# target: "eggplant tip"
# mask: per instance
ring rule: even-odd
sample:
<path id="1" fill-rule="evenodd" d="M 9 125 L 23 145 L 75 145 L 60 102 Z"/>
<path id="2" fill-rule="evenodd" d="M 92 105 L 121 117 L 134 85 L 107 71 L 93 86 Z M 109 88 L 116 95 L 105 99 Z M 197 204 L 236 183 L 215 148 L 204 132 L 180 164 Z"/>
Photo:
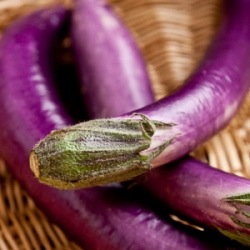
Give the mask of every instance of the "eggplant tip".
<path id="1" fill-rule="evenodd" d="M 39 168 L 38 159 L 34 151 L 33 150 L 30 154 L 29 161 L 31 171 L 33 172 L 36 178 L 39 178 L 40 174 Z"/>

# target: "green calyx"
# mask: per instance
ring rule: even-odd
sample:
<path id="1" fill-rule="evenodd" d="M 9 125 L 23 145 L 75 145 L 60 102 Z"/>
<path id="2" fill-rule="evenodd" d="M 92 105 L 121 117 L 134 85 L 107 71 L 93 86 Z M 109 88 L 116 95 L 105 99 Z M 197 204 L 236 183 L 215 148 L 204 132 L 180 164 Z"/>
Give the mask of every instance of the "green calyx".
<path id="1" fill-rule="evenodd" d="M 144 173 L 150 169 L 150 162 L 166 148 L 171 142 L 173 138 L 167 140 L 159 146 L 155 147 L 147 153 L 144 152 L 150 147 L 153 136 L 157 130 L 168 129 L 174 124 L 167 124 L 159 121 L 151 120 L 141 114 L 135 114 L 131 118 L 113 119 L 105 119 L 93 120 L 68 127 L 64 129 L 53 131 L 36 145 L 33 149 L 30 156 L 30 166 L 36 177 L 42 182 L 61 189 L 72 189 L 89 187 L 128 180 L 134 177 Z"/>
<path id="2" fill-rule="evenodd" d="M 250 228 L 250 193 L 246 193 L 244 194 L 237 195 L 233 196 L 229 196 L 223 200 L 227 202 L 236 209 L 234 213 L 231 216 L 232 221 L 240 228 L 233 230 L 231 230 L 219 229 L 220 232 L 226 236 L 241 243 L 245 245 L 250 246 L 250 234 L 249 236 Z"/>
<path id="3" fill-rule="evenodd" d="M 223 229 L 218 228 L 219 232 L 223 234 L 225 236 L 242 244 L 242 245 L 249 246 L 250 246 L 250 239 L 248 234 L 239 232 L 237 231 L 233 232 Z"/>

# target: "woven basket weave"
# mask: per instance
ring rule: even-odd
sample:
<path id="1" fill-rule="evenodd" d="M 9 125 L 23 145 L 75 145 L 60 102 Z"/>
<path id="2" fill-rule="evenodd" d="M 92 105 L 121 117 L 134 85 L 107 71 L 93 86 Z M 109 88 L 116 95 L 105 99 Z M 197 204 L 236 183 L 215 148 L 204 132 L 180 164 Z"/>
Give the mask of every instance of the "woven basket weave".
<path id="1" fill-rule="evenodd" d="M 125 21 L 137 40 L 146 60 L 155 93 L 157 99 L 169 94 L 179 87 L 197 66 L 212 38 L 220 21 L 222 9 L 220 0 L 142 0 L 110 0 L 116 12 Z M 68 249 L 72 250 L 80 248 L 68 239 L 66 235 L 55 225 L 49 222 L 46 217 L 20 187 L 18 183 L 10 177 L 5 167 L 4 161 L 0 159 L 0 178 L 1 182 L 0 193 L 0 250 L 12 250 L 54 249 L 59 250 Z M 250 122 L 249 95 L 247 100 L 239 113 L 225 130 L 200 147 L 192 154 L 213 166 L 235 174 L 250 177 L 250 156 Z M 70 6 L 70 0 L 0 0 L 0 39 L 3 31 L 13 20 L 39 8 L 60 2 Z"/>

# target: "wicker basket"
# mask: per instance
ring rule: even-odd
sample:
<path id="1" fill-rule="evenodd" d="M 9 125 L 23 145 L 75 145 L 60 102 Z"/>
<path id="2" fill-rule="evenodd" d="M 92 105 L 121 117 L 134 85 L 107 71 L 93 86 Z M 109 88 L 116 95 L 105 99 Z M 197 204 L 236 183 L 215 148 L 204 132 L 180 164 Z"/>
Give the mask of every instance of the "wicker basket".
<path id="1" fill-rule="evenodd" d="M 158 99 L 170 93 L 180 86 L 195 68 L 212 38 L 220 21 L 221 5 L 221 0 L 207 0 L 203 1 L 193 0 L 118 0 L 110 0 L 115 10 L 125 21 L 135 36 L 147 62 L 156 98 Z M 0 198 L 0 249 L 6 250 L 61 249 L 80 249 L 77 245 L 70 241 L 56 225 L 50 223 L 46 217 L 20 187 L 18 183 L 10 177 L 6 170 L 4 162 L 0 160 L 1 193 Z M 227 128 L 208 142 L 192 153 L 200 159 L 208 162 L 213 166 L 238 175 L 250 176 L 250 168 L 246 169 L 250 164 L 250 132 L 250 120 L 246 118 L 250 116 L 249 103 L 246 102 L 239 113 Z M 61 2 L 69 6 L 71 4 L 70 0 L 0 0 L 0 37 L 5 28 L 15 19 L 41 7 Z"/>

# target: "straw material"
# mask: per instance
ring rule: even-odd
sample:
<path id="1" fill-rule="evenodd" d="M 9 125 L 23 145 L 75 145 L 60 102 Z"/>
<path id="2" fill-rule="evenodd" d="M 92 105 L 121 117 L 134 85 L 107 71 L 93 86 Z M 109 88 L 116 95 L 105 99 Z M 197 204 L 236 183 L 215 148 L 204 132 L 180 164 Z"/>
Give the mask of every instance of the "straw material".
<path id="1" fill-rule="evenodd" d="M 118 14 L 126 23 L 138 42 L 147 63 L 156 98 L 158 99 L 174 91 L 187 79 L 198 63 L 216 31 L 222 12 L 220 0 L 186 0 L 109 0 Z M 0 172 L 1 188 L 0 201 L 0 250 L 54 249 L 59 250 L 68 249 L 75 250 L 80 248 L 68 239 L 56 225 L 52 224 L 20 187 L 18 183 L 9 176 L 4 162 L 0 159 Z M 193 154 L 198 158 L 208 162 L 213 166 L 235 174 L 250 177 L 250 156 L 250 122 L 249 95 L 244 106 L 236 117 L 224 131 L 197 149 Z M 60 2 L 70 6 L 70 0 L 0 0 L 0 40 L 2 33 L 12 21 L 36 9 Z"/>

